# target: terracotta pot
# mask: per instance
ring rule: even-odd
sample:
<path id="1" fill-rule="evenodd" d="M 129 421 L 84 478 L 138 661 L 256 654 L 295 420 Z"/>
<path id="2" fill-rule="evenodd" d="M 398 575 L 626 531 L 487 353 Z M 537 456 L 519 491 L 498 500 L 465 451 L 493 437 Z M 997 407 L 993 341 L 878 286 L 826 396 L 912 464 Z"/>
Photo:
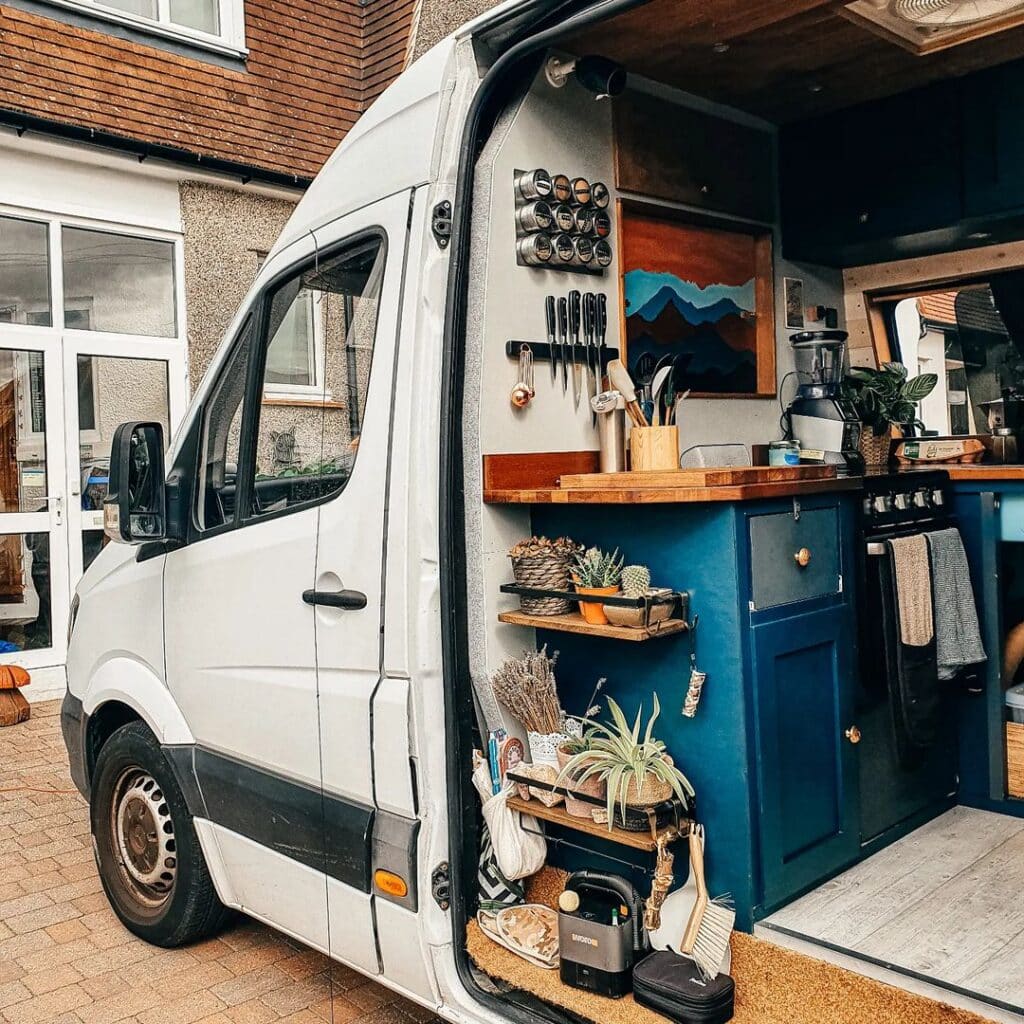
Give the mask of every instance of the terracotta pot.
<path id="1" fill-rule="evenodd" d="M 579 602 L 580 611 L 587 623 L 594 625 L 608 625 L 609 621 L 604 611 L 602 604 L 595 602 Z M 599 588 L 586 588 L 576 585 L 576 591 L 580 594 L 608 597 L 618 595 L 620 591 L 618 586 Z"/>
<path id="2" fill-rule="evenodd" d="M 604 798 L 606 787 L 605 782 L 596 776 L 592 776 L 581 784 L 572 786 L 572 791 L 578 792 L 591 797 Z M 566 795 L 566 810 L 569 815 L 576 817 L 592 819 L 592 813 L 596 805 L 576 799 L 571 796 Z M 560 772 L 565 769 L 572 756 L 560 746 L 557 751 L 557 756 Z M 567 783 L 565 788 L 569 789 Z"/>

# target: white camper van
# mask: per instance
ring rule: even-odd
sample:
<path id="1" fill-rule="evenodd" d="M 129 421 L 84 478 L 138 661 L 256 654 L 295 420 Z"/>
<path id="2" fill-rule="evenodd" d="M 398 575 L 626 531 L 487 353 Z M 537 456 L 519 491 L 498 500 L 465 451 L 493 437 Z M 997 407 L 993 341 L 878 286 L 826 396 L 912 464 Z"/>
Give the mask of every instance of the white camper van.
<path id="1" fill-rule="evenodd" d="M 937 398 L 917 410 L 955 457 L 977 455 L 958 395 L 999 405 L 999 383 L 969 376 L 1000 308 L 1013 335 L 1006 268 L 1024 264 L 1013 145 L 982 183 L 978 164 L 1013 137 L 1020 14 L 921 28 L 898 4 L 724 0 L 510 0 L 429 49 L 360 119 L 305 195 L 261 269 L 168 451 L 158 424 L 124 423 L 114 441 L 104 523 L 111 542 L 84 575 L 72 604 L 63 727 L 76 785 L 89 801 L 98 867 L 114 911 L 137 936 L 170 947 L 212 934 L 235 907 L 455 1020 L 616 1020 L 628 965 L 592 961 L 604 940 L 571 930 L 556 973 L 524 961 L 476 911 L 509 901 L 551 902 L 580 868 L 646 904 L 615 898 L 610 928 L 634 922 L 637 956 L 659 916 L 651 895 L 681 886 L 701 822 L 710 895 L 734 894 L 736 936 L 753 992 L 775 968 L 753 968 L 768 940 L 843 954 L 843 963 L 973 1007 L 1022 1008 L 1020 965 L 992 959 L 982 981 L 965 981 L 934 952 L 969 945 L 928 932 L 947 918 L 991 928 L 992 915 L 931 913 L 891 949 L 858 944 L 853 882 L 842 935 L 826 900 L 808 924 L 800 898 L 871 864 L 873 892 L 899 867 L 904 836 L 939 844 L 946 813 L 1014 821 L 1015 722 L 1003 728 L 1000 593 L 991 570 L 1007 532 L 992 525 L 991 489 L 1014 490 L 1013 468 L 912 473 L 883 468 L 863 476 L 862 412 L 838 385 L 844 366 L 899 360 L 922 373 L 947 353 Z M 898 629 L 886 541 L 932 528 L 962 524 L 975 587 L 992 585 L 959 664 L 914 661 L 921 711 L 900 706 Z M 631 721 L 661 707 L 644 758 L 670 789 L 646 800 L 608 760 L 597 795 L 570 790 L 554 761 L 582 749 L 577 726 L 614 728 L 612 700 Z M 992 295 L 953 360 L 948 327 L 926 359 L 916 310 L 911 338 L 878 303 L 954 286 L 957 275 Z M 519 836 L 544 837 L 532 882 L 495 874 L 472 773 L 480 751 Z M 883 1018 L 897 1011 L 867 990 L 843 1017 L 817 981 L 789 962 L 775 1005 L 803 1007 L 794 1020 Z M 545 664 L 559 651 L 554 717 L 539 724 L 494 673 L 525 650 Z M 989 127 L 966 178 L 945 173 L 967 146 L 950 142 L 953 95 Z M 925 867 L 965 853 L 921 852 L 918 898 L 953 899 Z M 573 592 L 565 550 L 545 536 L 592 548 Z M 937 120 L 943 124 L 942 163 L 920 164 Z M 540 555 L 561 567 L 542 580 L 523 566 Z M 929 445 L 903 445 L 903 464 L 929 459 Z"/>

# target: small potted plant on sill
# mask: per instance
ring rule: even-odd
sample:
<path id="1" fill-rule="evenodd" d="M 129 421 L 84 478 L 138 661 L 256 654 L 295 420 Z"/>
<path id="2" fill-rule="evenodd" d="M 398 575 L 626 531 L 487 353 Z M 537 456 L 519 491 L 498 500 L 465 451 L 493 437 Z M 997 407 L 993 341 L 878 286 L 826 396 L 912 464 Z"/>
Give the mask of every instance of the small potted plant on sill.
<path id="1" fill-rule="evenodd" d="M 608 706 L 612 720 L 610 724 L 594 723 L 586 730 L 586 749 L 570 757 L 559 776 L 561 786 L 570 778 L 576 787 L 592 778 L 597 778 L 606 785 L 606 807 L 609 832 L 615 824 L 630 829 L 629 808 L 649 808 L 675 796 L 686 805 L 695 797 L 695 791 L 686 776 L 676 767 L 667 752 L 664 742 L 653 737 L 653 729 L 660 712 L 660 702 L 654 693 L 652 715 L 642 730 L 642 704 L 631 727 L 617 703 L 609 697 Z"/>
<path id="2" fill-rule="evenodd" d="M 619 591 L 624 557 L 619 555 L 618 549 L 609 554 L 596 547 L 592 547 L 576 556 L 572 572 L 576 592 L 585 595 L 606 597 L 616 595 Z M 579 605 L 582 616 L 590 625 L 607 625 L 609 621 L 600 602 L 580 601 Z"/>
<path id="3" fill-rule="evenodd" d="M 861 452 L 867 466 L 887 465 L 894 428 L 925 428 L 917 414 L 917 405 L 933 391 L 938 381 L 936 373 L 925 373 L 909 379 L 905 365 L 897 362 L 887 362 L 877 369 L 864 367 L 852 367 L 842 381 L 840 395 L 851 403 L 862 424 Z"/>
<path id="4" fill-rule="evenodd" d="M 671 603 L 663 602 L 646 606 L 626 607 L 611 605 L 603 605 L 605 616 L 612 625 L 638 629 L 651 626 L 670 617 L 673 607 Z M 637 599 L 646 598 L 650 599 L 667 595 L 672 592 L 664 588 L 652 588 L 650 569 L 642 565 L 630 565 L 623 568 L 621 575 L 621 596 Z"/>

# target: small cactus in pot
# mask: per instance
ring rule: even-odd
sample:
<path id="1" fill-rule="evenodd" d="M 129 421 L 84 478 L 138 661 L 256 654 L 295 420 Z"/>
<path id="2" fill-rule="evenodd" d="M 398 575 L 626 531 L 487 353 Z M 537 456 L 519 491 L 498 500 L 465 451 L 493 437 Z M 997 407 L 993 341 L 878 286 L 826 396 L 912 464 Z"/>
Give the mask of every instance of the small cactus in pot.
<path id="1" fill-rule="evenodd" d="M 621 578 L 621 586 L 624 596 L 631 597 L 641 597 L 651 588 L 651 573 L 648 567 L 643 565 L 630 565 L 623 568 Z"/>
<path id="2" fill-rule="evenodd" d="M 577 592 L 581 594 L 604 596 L 611 596 L 619 592 L 624 557 L 620 556 L 617 548 L 611 553 L 607 553 L 596 547 L 592 547 L 576 557 L 572 573 Z M 601 604 L 594 602 L 580 602 L 580 612 L 588 623 L 596 625 L 607 625 L 608 621 Z"/>

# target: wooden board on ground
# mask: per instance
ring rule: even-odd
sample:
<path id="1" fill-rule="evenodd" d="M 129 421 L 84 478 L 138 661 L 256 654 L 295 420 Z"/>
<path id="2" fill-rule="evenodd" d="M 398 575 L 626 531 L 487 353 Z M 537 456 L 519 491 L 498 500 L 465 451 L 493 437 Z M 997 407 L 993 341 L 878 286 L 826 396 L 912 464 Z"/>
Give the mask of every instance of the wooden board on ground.
<path id="1" fill-rule="evenodd" d="M 611 473 L 564 474 L 559 479 L 560 489 L 606 489 L 703 487 L 829 479 L 836 477 L 836 468 L 832 466 L 753 467 L 730 467 Z"/>

